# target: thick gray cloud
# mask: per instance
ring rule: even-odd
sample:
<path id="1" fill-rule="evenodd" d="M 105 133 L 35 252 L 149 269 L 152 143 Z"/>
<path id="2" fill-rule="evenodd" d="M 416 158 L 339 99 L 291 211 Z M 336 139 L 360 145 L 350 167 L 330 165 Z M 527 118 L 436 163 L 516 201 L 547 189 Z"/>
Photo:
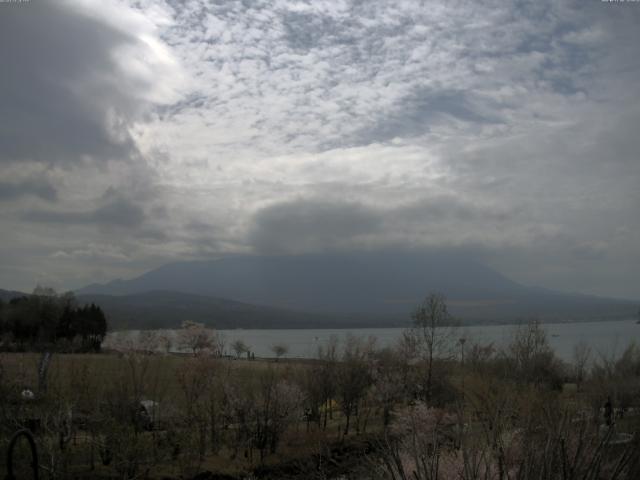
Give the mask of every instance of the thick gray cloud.
<path id="1" fill-rule="evenodd" d="M 128 129 L 138 112 L 139 103 L 133 99 L 131 91 L 135 86 L 127 83 L 127 77 L 117 77 L 119 68 L 112 54 L 114 50 L 136 40 L 126 34 L 63 4 L 51 2 L 32 2 L 18 5 L 3 5 L 0 17 L 0 63 L 4 66 L 0 82 L 3 99 L 1 109 L 2 121 L 0 125 L 0 162 L 36 161 L 51 164 L 77 163 L 87 159 L 127 159 L 137 151 Z"/>
<path id="2" fill-rule="evenodd" d="M 118 196 L 109 195 L 110 198 L 100 206 L 94 209 L 90 210 L 62 211 L 58 210 L 37 210 L 26 212 L 24 219 L 35 222 L 69 224 L 94 224 L 108 226 L 135 227 L 139 226 L 145 219 L 145 215 L 143 210 L 140 206 L 125 198 Z"/>
<path id="3" fill-rule="evenodd" d="M 257 251 L 267 253 L 310 253 L 326 250 L 340 250 L 351 251 L 362 249 L 427 247 L 433 249 L 454 247 L 458 250 L 475 249 L 477 253 L 481 251 L 482 235 L 459 235 L 466 230 L 476 229 L 484 231 L 501 228 L 503 233 L 512 227 L 509 223 L 517 213 L 501 207 L 478 205 L 464 202 L 453 196 L 440 195 L 420 198 L 414 201 L 393 205 L 366 205 L 355 202 L 317 198 L 301 198 L 271 205 L 255 213 L 248 239 Z M 496 241 L 489 241 L 489 246 L 494 246 Z"/>
<path id="4" fill-rule="evenodd" d="M 250 241 L 259 252 L 276 253 L 299 253 L 339 247 L 351 247 L 358 237 L 379 231 L 384 217 L 379 212 L 356 203 L 342 203 L 322 201 L 297 200 L 292 202 L 270 206 L 258 212 L 255 217 L 253 226 L 249 236 Z"/>
<path id="5" fill-rule="evenodd" d="M 154 37 L 155 25 L 134 9 L 120 3 L 60 1 L 6 2 L 0 4 L 0 61 L 4 67 L 0 79 L 0 200 L 3 204 L 0 223 L 3 234 L 3 248 L 12 254 L 1 258 L 0 279 L 2 285 L 28 289 L 39 282 L 63 288 L 76 284 L 151 265 L 150 259 L 166 256 L 152 247 L 166 240 L 165 216 L 160 214 L 161 190 L 154 186 L 157 176 L 153 166 L 154 156 L 140 152 L 144 142 L 138 137 L 140 125 L 149 120 L 154 108 L 175 101 L 179 96 L 175 87 L 182 79 L 177 66 L 165 47 Z M 144 247 L 149 253 L 139 260 L 134 254 Z"/>
<path id="6" fill-rule="evenodd" d="M 57 198 L 57 190 L 49 181 L 44 178 L 37 176 L 19 180 L 7 181 L 0 181 L 0 201 L 8 201 L 17 199 L 26 196 L 34 196 L 46 201 L 54 202 Z"/>

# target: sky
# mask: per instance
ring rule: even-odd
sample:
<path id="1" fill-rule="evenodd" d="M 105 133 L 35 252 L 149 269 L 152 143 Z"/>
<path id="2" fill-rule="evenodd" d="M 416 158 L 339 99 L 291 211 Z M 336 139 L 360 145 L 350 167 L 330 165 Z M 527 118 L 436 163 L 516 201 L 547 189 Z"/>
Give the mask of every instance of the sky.
<path id="1" fill-rule="evenodd" d="M 31 290 L 38 284 L 67 289 L 118 278 L 130 278 L 171 261 L 245 254 L 288 254 L 386 249 L 459 252 L 477 259 L 521 283 L 575 292 L 640 300 L 640 2 L 466 0 L 454 1 L 324 1 L 32 0 L 0 4 L 0 288 Z"/>

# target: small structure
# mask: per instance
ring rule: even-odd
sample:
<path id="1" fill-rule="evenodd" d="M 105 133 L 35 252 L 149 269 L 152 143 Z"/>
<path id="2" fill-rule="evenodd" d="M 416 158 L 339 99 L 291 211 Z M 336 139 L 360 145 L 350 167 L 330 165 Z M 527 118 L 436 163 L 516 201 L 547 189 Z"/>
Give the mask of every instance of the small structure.
<path id="1" fill-rule="evenodd" d="M 35 395 L 33 391 L 31 389 L 27 388 L 26 388 L 21 391 L 21 398 L 25 400 L 33 400 L 35 399 Z"/>
<path id="2" fill-rule="evenodd" d="M 38 472 L 39 465 L 36 444 L 32 432 L 27 429 L 18 430 L 12 437 L 7 450 L 6 465 L 7 471 L 6 480 L 18 480 L 14 473 L 14 449 L 18 439 L 23 436 L 27 439 L 31 454 L 31 462 L 30 464 L 34 480 L 38 480 L 39 477 Z"/>
<path id="3" fill-rule="evenodd" d="M 144 400 L 140 400 L 139 405 L 137 411 L 137 419 L 141 427 L 146 430 L 153 430 L 157 426 L 156 424 L 158 419 L 159 403 L 155 401 L 147 399 L 142 399 Z"/>

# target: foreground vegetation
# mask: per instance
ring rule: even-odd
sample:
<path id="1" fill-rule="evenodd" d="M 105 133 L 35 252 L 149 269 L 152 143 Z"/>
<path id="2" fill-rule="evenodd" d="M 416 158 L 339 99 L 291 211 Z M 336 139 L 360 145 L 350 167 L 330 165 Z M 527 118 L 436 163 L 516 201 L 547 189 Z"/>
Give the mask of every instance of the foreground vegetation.
<path id="1" fill-rule="evenodd" d="M 415 325 L 394 348 L 377 349 L 375 339 L 350 337 L 324 345 L 314 361 L 244 360 L 242 345 L 235 345 L 236 358 L 223 358 L 221 340 L 211 331 L 187 323 L 181 339 L 188 355 L 162 353 L 162 339 L 150 333 L 114 352 L 98 354 L 53 354 L 45 387 L 38 390 L 41 353 L 0 353 L 0 447 L 4 453 L 13 433 L 26 425 L 33 430 L 39 454 L 40 476 L 46 478 L 228 478 L 341 478 L 418 479 L 640 479 L 639 430 L 640 350 L 634 344 L 619 356 L 594 356 L 585 345 L 576 349 L 572 365 L 560 362 L 549 347 L 544 329 L 534 321 L 520 328 L 508 346 L 500 350 L 458 337 L 449 320 L 443 299 L 435 295 L 427 298 L 414 315 Z M 28 478 L 30 457 L 23 440 L 16 447 L 15 463 L 21 474 L 16 478 Z"/>

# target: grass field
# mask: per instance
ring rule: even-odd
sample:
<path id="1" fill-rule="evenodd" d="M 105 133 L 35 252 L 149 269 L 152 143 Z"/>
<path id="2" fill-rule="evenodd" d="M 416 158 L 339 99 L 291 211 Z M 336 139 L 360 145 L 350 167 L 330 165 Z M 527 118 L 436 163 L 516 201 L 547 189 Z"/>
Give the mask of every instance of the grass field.
<path id="1" fill-rule="evenodd" d="M 265 377 L 292 383 L 313 365 L 313 361 L 258 359 L 254 360 L 216 359 L 183 355 L 155 355 L 110 353 L 100 354 L 53 354 L 48 371 L 46 395 L 38 392 L 38 365 L 41 353 L 1 353 L 0 370 L 4 398 L 1 446 L 4 452 L 10 435 L 28 418 L 39 417 L 41 426 L 35 437 L 42 453 L 53 450 L 59 418 L 65 410 L 72 412 L 71 438 L 64 452 L 57 452 L 51 468 L 89 478 L 108 477 L 114 474 L 114 465 L 103 466 L 99 451 L 113 434 L 113 423 L 126 423 L 126 414 L 118 419 L 110 418 L 115 406 L 121 409 L 137 399 L 158 401 L 154 428 L 117 432 L 132 451 L 138 451 L 145 460 L 138 461 L 137 469 L 151 478 L 178 477 L 202 471 L 209 471 L 236 476 L 250 472 L 259 464 L 264 471 L 276 465 L 304 465 L 330 451 L 334 444 L 344 444 L 344 420 L 334 400 L 331 406 L 332 418 L 328 420 L 326 429 L 306 422 L 299 406 L 293 409 L 279 438 L 277 451 L 261 457 L 249 443 L 249 438 L 237 439 L 237 432 L 244 427 L 239 424 L 235 406 L 230 404 L 228 388 L 243 393 L 253 404 L 248 409 L 266 407 L 261 391 Z M 186 430 L 192 432 L 186 437 L 200 437 L 198 424 L 206 423 L 208 430 L 201 435 L 205 442 L 202 458 L 197 460 L 184 448 L 177 454 L 171 449 L 185 440 L 191 449 L 199 450 L 198 439 L 184 439 Z M 210 428 L 212 421 L 220 423 L 216 447 L 212 447 Z M 370 413 L 366 427 L 368 434 L 379 428 L 380 422 Z M 36 400 L 21 399 L 21 392 L 26 389 L 36 392 Z M 361 442 L 364 437 L 353 434 L 345 440 L 347 444 Z M 248 425 L 255 420 L 246 419 Z"/>

